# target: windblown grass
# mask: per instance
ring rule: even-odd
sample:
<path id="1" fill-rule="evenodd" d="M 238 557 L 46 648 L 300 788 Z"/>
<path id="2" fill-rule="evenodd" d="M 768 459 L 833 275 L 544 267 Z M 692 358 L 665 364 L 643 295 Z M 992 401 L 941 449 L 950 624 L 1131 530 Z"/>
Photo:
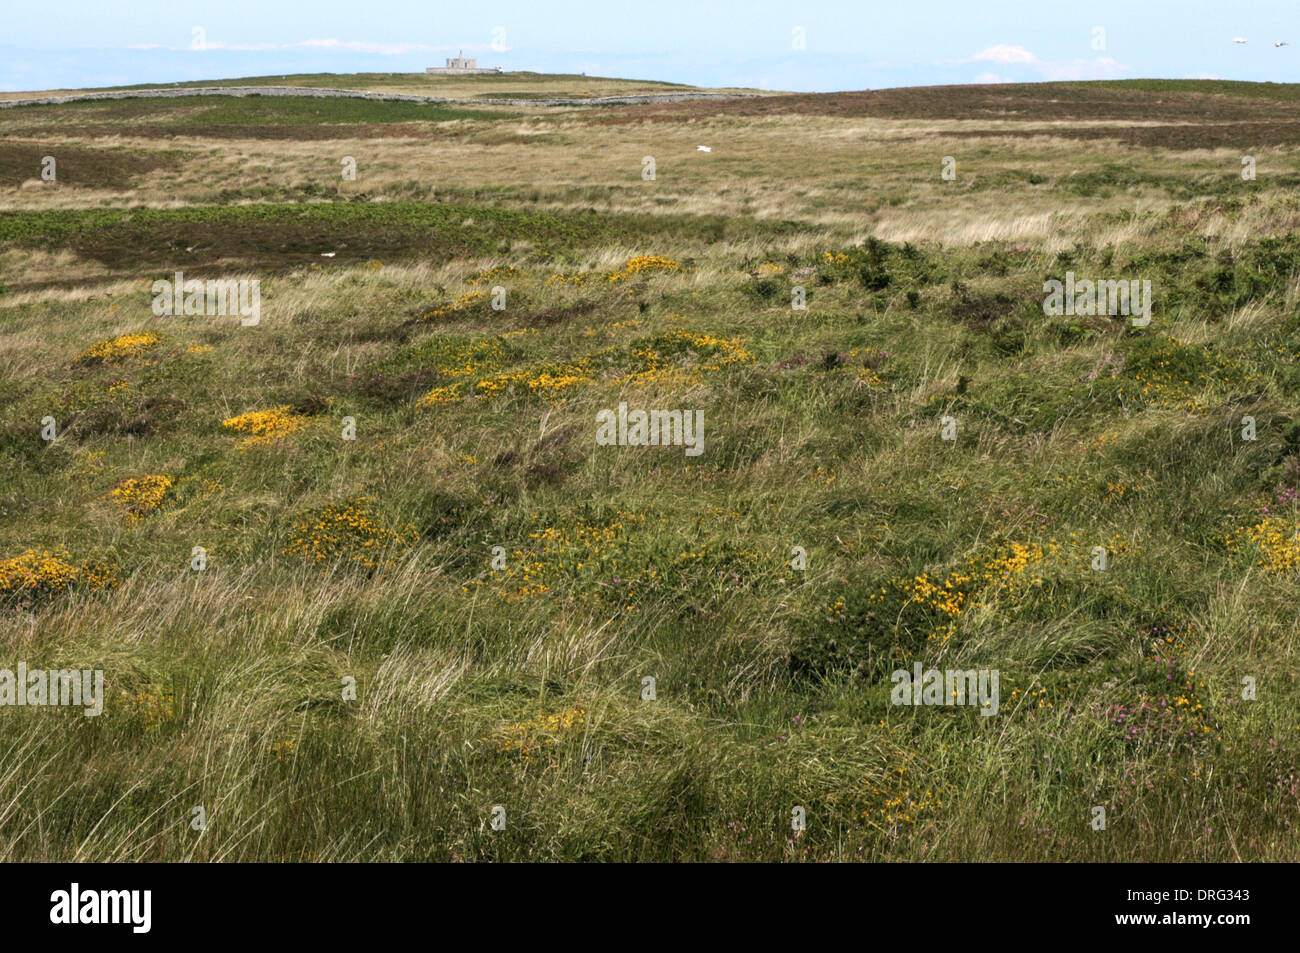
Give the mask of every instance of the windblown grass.
<path id="1" fill-rule="evenodd" d="M 194 138 L 195 156 L 132 181 L 108 207 L 81 186 L 0 191 L 0 645 L 0 667 L 103 668 L 106 713 L 0 707 L 8 753 L 0 776 L 0 860 L 1293 860 L 1300 802 L 1296 611 L 1300 541 L 1300 328 L 1292 146 L 1259 148 L 1259 179 L 1240 180 L 1240 148 L 1178 150 L 1059 138 L 1044 120 L 950 120 L 916 90 L 870 107 L 918 106 L 915 117 L 861 116 L 857 99 L 721 109 L 567 111 L 528 118 L 565 142 L 519 136 L 519 119 L 463 119 L 463 131 L 510 136 L 474 150 L 454 136 L 428 147 L 362 139 L 361 182 L 339 185 L 337 157 L 316 143 Z M 1156 313 L 1145 329 L 1114 316 L 1045 316 L 1042 281 L 1065 274 L 1151 280 Z M 188 277 L 259 277 L 263 319 L 152 316 L 152 282 L 182 269 Z M 1001 671 L 1001 711 L 890 705 L 891 671 L 924 665 Z M 595 413 L 618 406 L 703 409 L 705 450 L 595 446 Z M 1142 88 L 1080 90 L 1072 109 L 1101 121 L 1141 121 Z M 1225 121 L 1223 105 L 1185 104 L 1202 123 Z M 958 157 L 957 181 L 939 179 L 941 156 Z M 587 160 L 571 144 L 597 135 L 603 146 Z M 656 182 L 639 178 L 645 154 L 659 157 Z M 1107 807 L 1107 831 L 1088 827 L 1095 805 Z M 940 439 L 943 416 L 957 421 L 957 441 Z M 793 807 L 806 809 L 807 831 L 791 831 Z"/>

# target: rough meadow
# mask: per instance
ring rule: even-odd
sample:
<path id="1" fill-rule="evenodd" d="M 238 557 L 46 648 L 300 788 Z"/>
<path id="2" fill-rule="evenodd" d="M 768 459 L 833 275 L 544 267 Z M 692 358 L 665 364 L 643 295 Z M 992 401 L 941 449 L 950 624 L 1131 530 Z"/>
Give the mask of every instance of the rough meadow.
<path id="1" fill-rule="evenodd" d="M 229 80 L 228 86 L 309 86 L 444 97 L 455 102 L 190 95 L 0 107 L 0 860 L 728 860 L 1296 861 L 1300 802 L 1300 86 L 1206 81 L 1050 83 L 696 99 L 672 84 L 529 74 L 456 78 L 372 74 Z M 100 715 L 57 699 L 61 671 L 103 672 Z"/>

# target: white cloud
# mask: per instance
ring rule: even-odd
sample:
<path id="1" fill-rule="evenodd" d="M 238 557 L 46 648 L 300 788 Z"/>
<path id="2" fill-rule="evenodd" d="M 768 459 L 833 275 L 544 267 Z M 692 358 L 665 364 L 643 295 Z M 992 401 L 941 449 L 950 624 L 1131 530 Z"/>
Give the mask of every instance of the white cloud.
<path id="1" fill-rule="evenodd" d="M 1037 73 L 1041 78 L 1054 81 L 1116 79 L 1134 73 L 1133 68 L 1119 63 L 1112 57 L 1099 57 L 1091 60 L 1077 59 L 1070 61 L 1044 61 L 1032 52 L 1018 45 L 996 44 L 978 52 L 963 60 L 947 61 L 948 65 L 982 62 L 993 63 L 1008 67 L 1022 67 Z M 1001 76 L 994 70 L 980 73 L 973 81 L 977 83 L 1012 82 L 1025 81 L 1023 73 L 1017 78 Z"/>
<path id="2" fill-rule="evenodd" d="M 974 61 L 987 61 L 1004 64 L 1020 63 L 1025 64 L 1035 64 L 1039 62 L 1038 58 L 1031 52 L 1020 46 L 999 44 L 987 48 L 973 55 L 969 60 Z"/>

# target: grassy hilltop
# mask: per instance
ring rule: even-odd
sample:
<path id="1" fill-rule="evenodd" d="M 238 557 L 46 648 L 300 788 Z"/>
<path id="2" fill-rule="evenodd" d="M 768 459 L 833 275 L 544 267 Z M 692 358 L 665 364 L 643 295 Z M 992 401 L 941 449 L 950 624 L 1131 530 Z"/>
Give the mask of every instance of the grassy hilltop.
<path id="1" fill-rule="evenodd" d="M 1300 620 L 1300 86 L 1142 81 L 910 89 L 628 105 L 506 106 L 270 97 L 139 99 L 0 109 L 0 668 L 103 668 L 106 712 L 1 707 L 0 860 L 1300 860 Z M 507 74 L 439 82 L 424 76 L 267 77 L 228 83 L 378 89 L 471 99 L 693 92 L 666 84 Z M 891 673 L 914 666 L 1000 671 L 1000 710 L 890 705 Z M 1043 282 L 1066 277 L 1150 280 L 1154 320 L 1140 328 L 1121 315 L 1045 315 Z M 702 410 L 704 449 L 596 446 L 597 411 L 628 408 Z M 259 280 L 262 318 L 154 315 L 153 282 L 185 278 Z M 41 181 L 43 157 L 56 157 L 57 181 Z"/>
<path id="2" fill-rule="evenodd" d="M 92 91 L 179 89 L 202 87 L 279 87 L 326 88 L 452 98 L 478 98 L 537 99 L 564 98 L 587 99 L 601 97 L 703 91 L 691 86 L 661 81 L 628 79 L 570 74 L 550 74 L 521 71 L 498 74 L 468 75 L 414 73 L 296 74 L 109 87 Z M 65 90 L 35 94 L 28 92 L 0 92 L 0 101 L 32 98 L 36 96 L 71 95 L 92 90 Z M 756 93 L 760 91 L 736 88 L 727 90 L 710 89 L 706 92 L 735 92 Z"/>

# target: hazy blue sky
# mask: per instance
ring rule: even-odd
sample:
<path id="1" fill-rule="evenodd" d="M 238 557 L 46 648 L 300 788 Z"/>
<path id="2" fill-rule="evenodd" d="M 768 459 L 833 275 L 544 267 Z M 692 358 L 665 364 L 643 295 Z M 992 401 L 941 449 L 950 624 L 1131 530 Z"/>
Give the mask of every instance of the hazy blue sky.
<path id="1" fill-rule="evenodd" d="M 6 0 L 0 14 L 0 89 L 11 90 L 127 84 L 298 72 L 419 71 L 464 47 L 466 55 L 509 70 L 578 72 L 689 83 L 822 91 L 907 85 L 1075 78 L 1210 77 L 1291 82 L 1300 78 L 1300 4 L 1295 0 L 937 0 L 793 3 L 770 0 L 662 0 L 658 2 L 546 0 L 450 3 L 409 0 L 211 0 L 63 0 L 53 3 Z M 796 49 L 796 28 L 802 28 L 805 49 Z"/>

